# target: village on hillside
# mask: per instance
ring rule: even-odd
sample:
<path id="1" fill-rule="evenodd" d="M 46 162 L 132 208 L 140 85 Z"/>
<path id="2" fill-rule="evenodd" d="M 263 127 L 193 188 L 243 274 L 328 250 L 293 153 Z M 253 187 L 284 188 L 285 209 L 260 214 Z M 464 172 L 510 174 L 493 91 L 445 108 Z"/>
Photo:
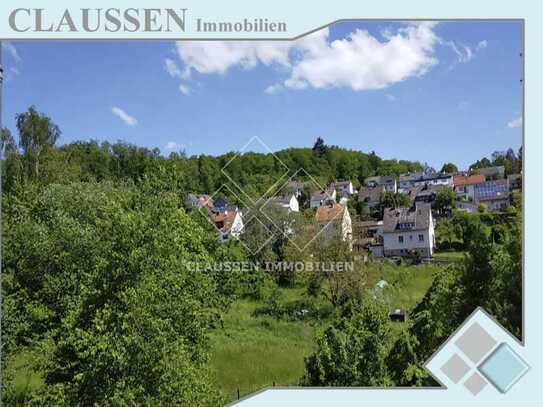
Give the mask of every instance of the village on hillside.
<path id="1" fill-rule="evenodd" d="M 514 193 L 522 190 L 522 174 L 506 175 L 503 165 L 476 169 L 468 172 L 422 172 L 402 174 L 398 177 L 392 176 L 372 176 L 365 179 L 362 185 L 357 186 L 350 180 L 335 181 L 323 188 L 315 189 L 313 181 L 292 180 L 283 186 L 277 194 L 269 199 L 269 203 L 287 214 L 304 212 L 312 218 L 311 232 L 319 237 L 320 242 L 328 242 L 333 239 L 347 243 L 351 251 L 363 254 L 370 254 L 373 258 L 414 256 L 420 258 L 432 258 L 436 249 L 435 229 L 437 220 L 454 209 L 468 213 L 504 211 L 511 205 Z M 217 229 L 220 241 L 225 242 L 232 238 L 238 239 L 247 232 L 244 223 L 244 213 L 246 209 L 230 203 L 229 197 L 189 194 L 185 204 L 191 208 L 203 209 Z M 282 231 L 287 235 L 294 233 L 294 229 L 291 225 Z"/>

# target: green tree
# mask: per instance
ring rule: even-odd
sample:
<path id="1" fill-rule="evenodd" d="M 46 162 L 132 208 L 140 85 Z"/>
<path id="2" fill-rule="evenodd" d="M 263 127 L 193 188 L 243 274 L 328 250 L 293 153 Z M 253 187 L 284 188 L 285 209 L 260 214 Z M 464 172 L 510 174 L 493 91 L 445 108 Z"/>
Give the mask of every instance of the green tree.
<path id="1" fill-rule="evenodd" d="M 435 200 L 432 204 L 432 208 L 436 211 L 442 216 L 447 216 L 451 214 L 456 205 L 456 195 L 454 191 L 450 188 L 441 188 L 436 194 Z"/>
<path id="2" fill-rule="evenodd" d="M 450 174 L 458 172 L 458 169 L 456 165 L 452 163 L 449 162 L 444 164 L 441 170 L 442 173 L 448 173 Z"/>
<path id="3" fill-rule="evenodd" d="M 318 137 L 314 144 L 314 145 L 312 149 L 314 155 L 318 157 L 320 157 L 324 156 L 328 149 L 324 141 L 321 137 Z"/>
<path id="4" fill-rule="evenodd" d="M 25 159 L 29 167 L 29 174 L 38 179 L 40 175 L 40 165 L 43 155 L 51 150 L 60 136 L 61 132 L 59 128 L 49 117 L 42 113 L 37 112 L 36 107 L 32 106 L 24 113 L 20 113 L 16 115 L 16 125 L 19 133 L 20 145 L 23 150 Z"/>
<path id="5" fill-rule="evenodd" d="M 204 245 L 202 231 L 181 209 L 179 197 L 173 193 L 152 194 L 129 187 L 118 187 L 108 184 L 87 183 L 46 187 L 37 197 L 12 212 L 7 220 L 9 231 L 5 236 L 6 254 L 4 261 L 11 318 L 6 321 L 4 334 L 8 338 L 6 351 L 10 353 L 17 347 L 41 345 L 47 349 L 43 370 L 46 385 L 32 396 L 37 404 L 62 405 L 213 405 L 221 404 L 207 372 L 208 348 L 206 332 L 216 321 L 226 302 L 211 275 L 193 270 L 188 262 L 209 262 L 211 258 Z"/>
<path id="6" fill-rule="evenodd" d="M 317 347 L 314 353 L 305 359 L 306 373 L 302 380 L 303 385 L 316 386 L 385 386 L 391 384 L 385 361 L 389 344 L 391 340 L 390 325 L 386 311 L 373 302 L 365 301 L 362 305 L 360 311 L 354 314 L 349 318 L 340 318 L 317 337 Z"/>

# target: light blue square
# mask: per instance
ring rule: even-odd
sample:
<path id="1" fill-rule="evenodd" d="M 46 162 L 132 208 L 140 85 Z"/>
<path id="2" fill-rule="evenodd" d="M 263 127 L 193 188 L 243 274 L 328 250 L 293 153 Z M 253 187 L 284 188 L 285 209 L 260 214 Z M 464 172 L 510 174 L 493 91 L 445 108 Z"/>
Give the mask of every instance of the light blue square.
<path id="1" fill-rule="evenodd" d="M 503 343 L 498 346 L 486 360 L 481 363 L 478 368 L 483 375 L 502 393 L 506 393 L 530 368 L 523 359 L 517 354 L 513 350 L 508 344 Z"/>

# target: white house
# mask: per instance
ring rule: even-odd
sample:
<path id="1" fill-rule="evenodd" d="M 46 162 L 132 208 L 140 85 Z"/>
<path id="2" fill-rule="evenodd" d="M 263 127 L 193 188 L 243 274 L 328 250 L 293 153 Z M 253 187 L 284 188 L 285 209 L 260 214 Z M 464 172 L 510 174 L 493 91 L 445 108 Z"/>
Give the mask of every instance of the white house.
<path id="1" fill-rule="evenodd" d="M 332 186 L 339 194 L 343 197 L 347 195 L 350 195 L 354 194 L 354 188 L 352 183 L 349 179 L 348 181 L 341 181 L 333 183 Z"/>
<path id="2" fill-rule="evenodd" d="M 311 194 L 310 201 L 310 208 L 317 208 L 328 202 L 336 202 L 336 189 L 326 189 L 326 190 L 315 192 Z"/>
<path id="3" fill-rule="evenodd" d="M 352 221 L 347 206 L 332 202 L 329 202 L 319 207 L 316 212 L 315 219 L 317 226 L 316 232 L 320 241 L 328 242 L 331 239 L 340 239 L 343 241 L 348 242 L 350 246 L 352 242 Z"/>
<path id="4" fill-rule="evenodd" d="M 283 196 L 278 196 L 271 198 L 271 202 L 283 208 L 288 210 L 288 212 L 299 212 L 299 202 L 294 193 L 289 195 Z"/>
<path id="5" fill-rule="evenodd" d="M 219 232 L 219 241 L 227 241 L 231 237 L 238 238 L 242 234 L 244 230 L 244 226 L 242 218 L 242 213 L 239 209 L 235 208 L 231 208 L 223 211 L 213 212 L 210 214 L 212 222 L 214 223 L 217 228 Z"/>
<path id="6" fill-rule="evenodd" d="M 435 243 L 434 224 L 431 211 L 431 206 L 427 204 L 420 204 L 412 208 L 399 208 L 385 209 L 383 220 L 383 252 L 384 256 L 405 256 L 417 253 L 422 257 L 430 257 L 434 254 Z"/>
<path id="7" fill-rule="evenodd" d="M 384 187 L 386 192 L 391 192 L 396 193 L 398 191 L 396 178 L 393 176 L 373 176 L 365 179 L 364 184 L 369 187 L 376 187 L 380 186 Z"/>
<path id="8" fill-rule="evenodd" d="M 484 204 L 489 211 L 498 211 L 503 210 L 510 206 L 510 191 L 508 181 L 507 179 L 497 179 L 499 180 L 488 181 L 475 185 L 475 203 L 480 204 Z"/>
<path id="9" fill-rule="evenodd" d="M 477 175 L 465 176 L 459 175 L 453 177 L 454 190 L 458 198 L 462 200 L 469 201 L 475 201 L 475 190 L 477 185 L 485 182 L 485 175 Z"/>
<path id="10" fill-rule="evenodd" d="M 453 175 L 451 174 L 434 172 L 435 173 L 420 173 L 402 174 L 400 177 L 400 187 L 401 193 L 413 187 L 420 186 L 453 186 Z"/>

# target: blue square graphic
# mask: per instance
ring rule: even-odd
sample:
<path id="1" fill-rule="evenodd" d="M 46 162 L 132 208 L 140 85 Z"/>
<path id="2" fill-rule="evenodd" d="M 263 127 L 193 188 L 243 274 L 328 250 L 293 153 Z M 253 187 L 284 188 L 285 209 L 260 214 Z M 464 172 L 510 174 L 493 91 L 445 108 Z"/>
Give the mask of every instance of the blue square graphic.
<path id="1" fill-rule="evenodd" d="M 506 393 L 530 368 L 523 359 L 517 354 L 513 350 L 508 344 L 503 343 L 498 346 L 486 360 L 481 363 L 478 368 L 483 375 L 502 393 Z"/>

